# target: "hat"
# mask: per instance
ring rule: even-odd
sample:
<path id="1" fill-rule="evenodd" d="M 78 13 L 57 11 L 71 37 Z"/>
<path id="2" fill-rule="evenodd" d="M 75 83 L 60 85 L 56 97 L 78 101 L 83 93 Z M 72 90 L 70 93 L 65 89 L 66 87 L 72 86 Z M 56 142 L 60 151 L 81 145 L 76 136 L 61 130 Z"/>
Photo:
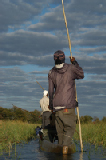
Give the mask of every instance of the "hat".
<path id="1" fill-rule="evenodd" d="M 47 96 L 48 92 L 47 90 L 44 90 L 43 94 L 44 92 L 44 96 Z"/>
<path id="2" fill-rule="evenodd" d="M 65 59 L 65 55 L 63 51 L 59 50 L 55 52 L 54 55 L 54 60 L 57 61 L 61 61 L 61 63 L 64 63 Z"/>

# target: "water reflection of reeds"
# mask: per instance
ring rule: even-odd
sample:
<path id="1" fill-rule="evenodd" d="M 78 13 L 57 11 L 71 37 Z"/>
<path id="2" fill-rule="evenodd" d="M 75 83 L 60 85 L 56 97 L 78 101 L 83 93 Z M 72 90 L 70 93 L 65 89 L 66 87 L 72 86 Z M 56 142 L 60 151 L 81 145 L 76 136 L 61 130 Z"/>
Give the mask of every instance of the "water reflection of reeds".
<path id="1" fill-rule="evenodd" d="M 104 150 L 103 151 L 103 147 L 97 147 L 99 148 L 95 150 L 95 145 L 91 145 L 90 143 L 84 143 L 84 152 L 81 152 L 80 148 L 80 144 L 78 140 L 78 143 L 76 145 L 77 150 L 74 154 L 70 155 L 66 155 L 64 156 L 61 154 L 50 153 L 46 152 L 42 152 L 39 147 L 39 142 L 36 138 L 36 140 L 32 140 L 27 143 L 19 144 L 16 145 L 16 156 L 15 153 L 15 148 L 14 144 L 13 147 L 10 153 L 10 157 L 8 154 L 3 153 L 3 156 L 0 157 L 2 159 L 0 160 L 9 159 L 24 159 L 39 160 L 43 160 L 41 159 L 48 160 L 94 160 L 92 159 L 97 160 L 104 160 L 104 159 L 106 155 L 106 149 Z"/>

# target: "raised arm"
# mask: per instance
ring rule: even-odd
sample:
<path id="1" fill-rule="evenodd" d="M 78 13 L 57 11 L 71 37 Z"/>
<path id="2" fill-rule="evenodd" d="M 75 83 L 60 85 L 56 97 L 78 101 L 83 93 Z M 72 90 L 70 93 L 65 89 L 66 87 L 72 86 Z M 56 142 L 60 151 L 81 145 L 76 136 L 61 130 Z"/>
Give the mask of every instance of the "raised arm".
<path id="1" fill-rule="evenodd" d="M 74 78 L 77 79 L 83 79 L 84 78 L 84 74 L 83 70 L 79 65 L 77 61 L 76 61 L 74 57 L 71 58 L 73 59 L 70 58 L 71 63 L 73 64 L 73 68 Z"/>

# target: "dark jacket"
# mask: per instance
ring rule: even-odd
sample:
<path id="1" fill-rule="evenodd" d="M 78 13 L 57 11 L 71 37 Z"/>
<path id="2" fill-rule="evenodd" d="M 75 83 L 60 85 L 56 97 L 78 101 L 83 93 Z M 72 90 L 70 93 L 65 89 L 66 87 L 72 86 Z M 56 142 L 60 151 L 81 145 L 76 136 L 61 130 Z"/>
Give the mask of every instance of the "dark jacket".
<path id="1" fill-rule="evenodd" d="M 56 111 L 56 107 L 61 106 L 65 106 L 65 108 L 74 108 L 76 107 L 75 92 L 75 79 L 82 79 L 84 78 L 84 74 L 82 69 L 77 62 L 74 64 L 67 64 L 65 63 L 62 68 L 58 68 L 54 67 L 50 70 L 48 75 L 49 89 L 49 105 L 50 109 L 52 109 Z M 55 106 L 55 109 L 54 108 Z"/>

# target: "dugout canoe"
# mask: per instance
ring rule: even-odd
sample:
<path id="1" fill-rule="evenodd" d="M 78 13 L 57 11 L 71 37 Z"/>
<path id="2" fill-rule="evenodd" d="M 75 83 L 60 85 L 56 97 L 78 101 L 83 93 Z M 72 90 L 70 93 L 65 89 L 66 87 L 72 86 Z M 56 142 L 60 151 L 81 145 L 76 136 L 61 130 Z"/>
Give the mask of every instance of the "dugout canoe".
<path id="1" fill-rule="evenodd" d="M 40 149 L 45 152 L 46 152 L 61 153 L 62 155 L 63 146 L 58 144 L 58 143 L 57 139 L 56 141 L 52 143 L 49 139 L 48 133 L 47 129 L 44 129 L 43 132 L 44 136 L 42 141 L 40 137 L 39 141 L 40 145 Z M 75 145 L 73 141 L 72 140 L 72 144 L 69 146 L 68 150 L 68 154 L 71 154 L 76 152 Z"/>

